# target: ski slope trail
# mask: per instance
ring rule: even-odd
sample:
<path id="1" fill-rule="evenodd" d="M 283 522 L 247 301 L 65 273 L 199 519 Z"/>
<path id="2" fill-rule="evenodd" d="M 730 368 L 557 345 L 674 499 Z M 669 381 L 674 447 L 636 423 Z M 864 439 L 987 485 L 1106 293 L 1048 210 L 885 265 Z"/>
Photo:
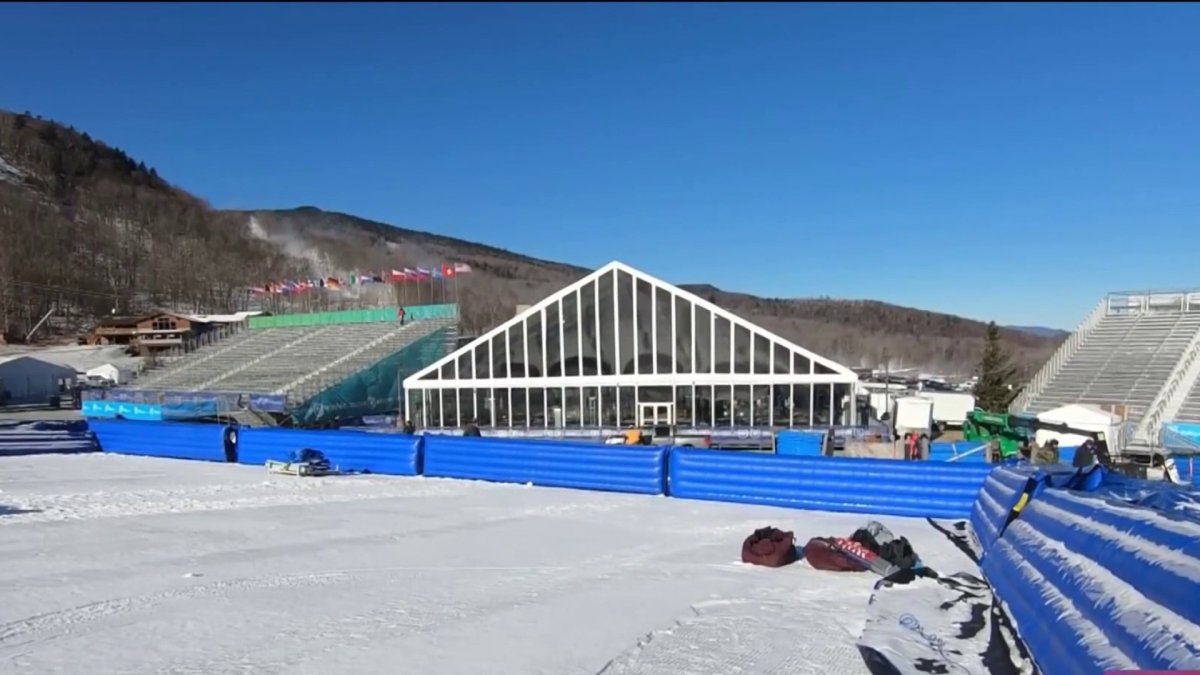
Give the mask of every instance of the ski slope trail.
<path id="1" fill-rule="evenodd" d="M 741 540 L 765 524 L 795 531 L 800 543 L 813 536 L 850 534 L 867 517 L 649 497 L 448 480 L 362 476 L 304 479 L 268 475 L 262 468 L 133 457 L 81 455 L 4 458 L 0 466 L 0 673 L 482 673 L 603 675 L 690 673 L 866 673 L 854 643 L 863 630 L 874 575 L 815 571 L 802 562 L 778 570 L 739 563 Z M 972 562 L 922 519 L 879 518 L 896 533 L 908 537 L 930 566 L 947 571 L 975 569 Z"/>

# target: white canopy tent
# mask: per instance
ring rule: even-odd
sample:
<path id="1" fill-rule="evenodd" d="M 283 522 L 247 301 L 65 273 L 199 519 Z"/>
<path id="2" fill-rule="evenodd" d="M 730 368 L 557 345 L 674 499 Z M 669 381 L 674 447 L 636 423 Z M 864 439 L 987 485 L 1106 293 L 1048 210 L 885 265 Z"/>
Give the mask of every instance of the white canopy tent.
<path id="1" fill-rule="evenodd" d="M 619 262 L 612 262 L 525 310 L 480 337 L 405 379 L 406 415 L 420 427 L 456 427 L 472 420 L 483 426 L 513 428 L 597 427 L 664 423 L 706 428 L 816 426 L 854 424 L 853 391 L 858 378 L 851 369 L 800 347 L 697 296 Z"/>
<path id="2" fill-rule="evenodd" d="M 1069 404 L 1038 414 L 1037 419 L 1046 422 L 1061 423 L 1080 430 L 1105 433 L 1108 439 L 1117 439 L 1122 421 L 1121 417 L 1095 406 L 1086 404 Z M 1043 445 L 1052 439 L 1057 439 L 1061 447 L 1070 447 L 1082 445 L 1088 437 L 1075 434 L 1064 434 L 1040 429 L 1035 436 L 1035 442 Z"/>
<path id="3" fill-rule="evenodd" d="M 121 384 L 130 382 L 133 378 L 133 372 L 128 369 L 124 369 L 110 363 L 106 363 L 89 369 L 83 374 L 90 379 L 95 378 L 105 379 L 115 384 Z"/>

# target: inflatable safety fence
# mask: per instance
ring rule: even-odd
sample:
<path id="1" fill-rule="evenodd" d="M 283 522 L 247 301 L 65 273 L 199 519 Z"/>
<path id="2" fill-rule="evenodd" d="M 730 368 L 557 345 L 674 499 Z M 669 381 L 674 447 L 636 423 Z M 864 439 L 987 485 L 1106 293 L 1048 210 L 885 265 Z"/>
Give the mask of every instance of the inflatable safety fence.
<path id="1" fill-rule="evenodd" d="M 986 480 L 971 520 L 983 550 L 981 569 L 1016 626 L 1041 672 L 1067 675 L 1119 671 L 1200 670 L 1200 508 L 1200 494 L 1193 489 L 1114 476 L 1099 480 L 1073 480 L 1078 477 L 1095 478 L 1058 469 L 1042 471 L 1001 467 Z"/>

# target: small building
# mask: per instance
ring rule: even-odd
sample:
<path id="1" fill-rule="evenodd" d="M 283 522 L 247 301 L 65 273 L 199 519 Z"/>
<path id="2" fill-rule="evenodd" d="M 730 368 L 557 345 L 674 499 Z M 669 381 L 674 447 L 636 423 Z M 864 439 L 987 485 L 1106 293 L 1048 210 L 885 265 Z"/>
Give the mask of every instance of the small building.
<path id="1" fill-rule="evenodd" d="M 187 316 L 165 312 L 160 312 L 147 315 L 131 317 L 109 317 L 101 320 L 87 335 L 86 340 L 87 345 L 126 345 L 139 349 L 144 348 L 155 350 L 181 346 L 186 340 L 196 337 L 207 330 L 210 324 Z"/>
<path id="2" fill-rule="evenodd" d="M 64 395 L 70 392 L 76 379 L 76 373 L 73 368 L 45 361 L 29 356 L 16 356 L 12 357 L 0 357 L 0 402 L 11 404 L 47 402 L 50 397 L 56 395 Z"/>

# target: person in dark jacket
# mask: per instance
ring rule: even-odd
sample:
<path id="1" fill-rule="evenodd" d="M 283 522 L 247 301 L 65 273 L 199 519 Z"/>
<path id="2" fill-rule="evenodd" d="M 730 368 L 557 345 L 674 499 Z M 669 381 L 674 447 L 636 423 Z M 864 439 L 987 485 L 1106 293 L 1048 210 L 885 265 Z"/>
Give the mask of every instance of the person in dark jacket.
<path id="1" fill-rule="evenodd" d="M 403 427 L 403 433 L 410 435 L 414 435 L 416 431 L 415 424 L 410 420 L 405 420 Z"/>
<path id="2" fill-rule="evenodd" d="M 1095 441 L 1089 438 L 1078 448 L 1073 458 L 1072 465 L 1076 468 L 1088 468 L 1097 462 L 1097 450 Z"/>
<path id="3" fill-rule="evenodd" d="M 481 437 L 481 433 L 477 423 L 477 421 L 472 421 L 465 425 L 463 435 L 465 437 Z"/>

